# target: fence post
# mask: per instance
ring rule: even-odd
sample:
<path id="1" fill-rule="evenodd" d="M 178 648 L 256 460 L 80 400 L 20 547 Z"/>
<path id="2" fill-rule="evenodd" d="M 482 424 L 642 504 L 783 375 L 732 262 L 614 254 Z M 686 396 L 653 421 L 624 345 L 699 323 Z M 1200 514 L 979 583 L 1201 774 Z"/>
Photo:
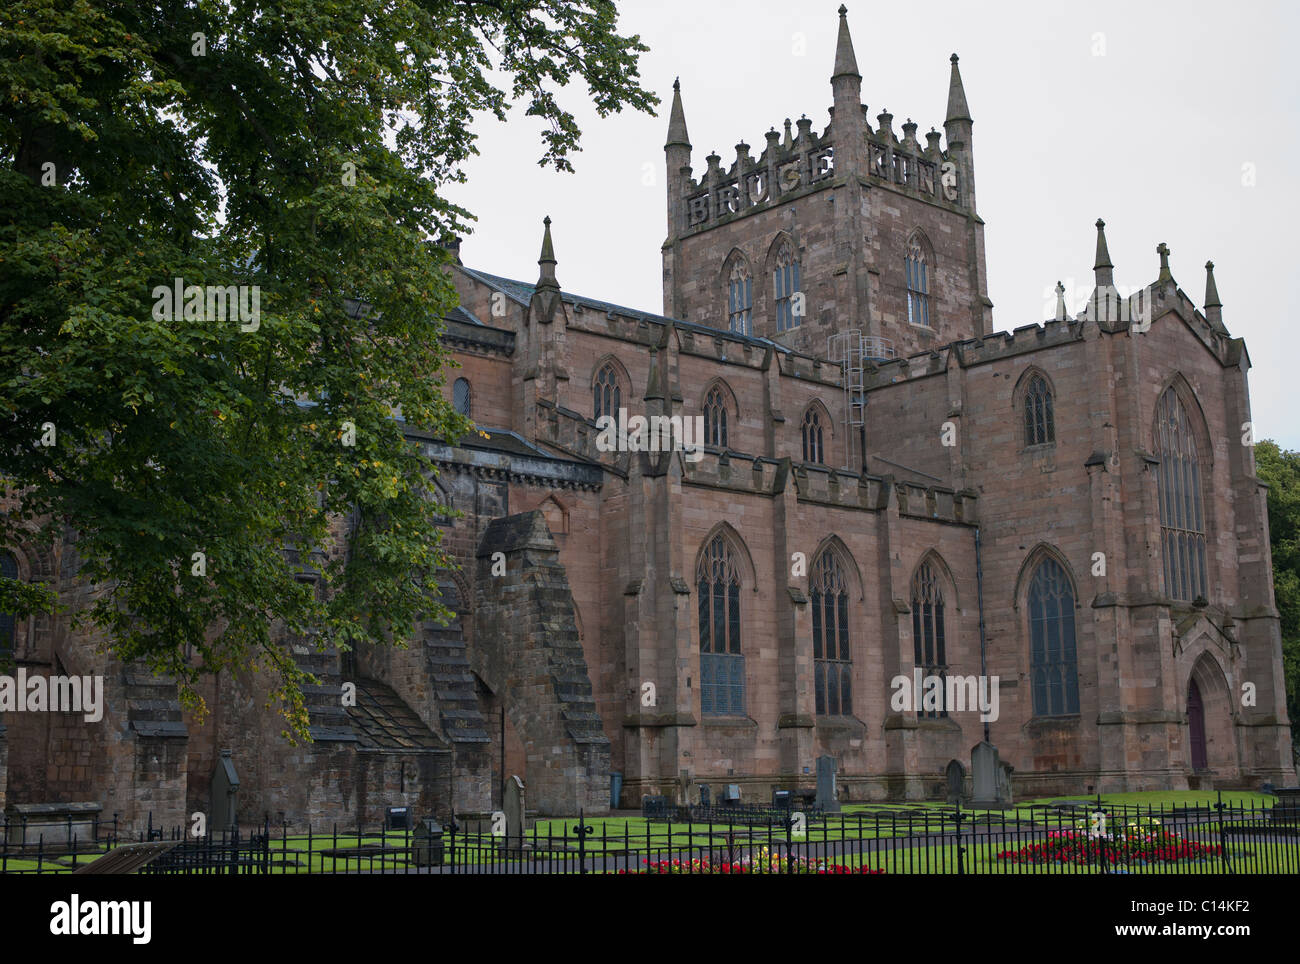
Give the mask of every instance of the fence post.
<path id="1" fill-rule="evenodd" d="M 1222 801 L 1222 793 L 1220 789 L 1217 793 L 1217 801 L 1215 807 L 1218 817 L 1218 832 L 1221 866 L 1225 873 L 1233 873 L 1227 858 L 1226 833 L 1224 827 L 1224 812 L 1226 808 Z"/>
<path id="2" fill-rule="evenodd" d="M 579 865 L 579 874 L 586 874 L 585 857 L 585 844 L 586 836 L 594 829 L 589 827 L 585 823 L 585 810 L 580 807 L 580 812 L 579 821 L 575 829 L 578 839 Z"/>
<path id="3" fill-rule="evenodd" d="M 956 834 L 957 856 L 957 869 L 958 875 L 964 875 L 965 871 L 964 864 L 964 848 L 962 842 L 962 823 L 964 816 L 961 806 L 960 797 L 956 801 Z"/>

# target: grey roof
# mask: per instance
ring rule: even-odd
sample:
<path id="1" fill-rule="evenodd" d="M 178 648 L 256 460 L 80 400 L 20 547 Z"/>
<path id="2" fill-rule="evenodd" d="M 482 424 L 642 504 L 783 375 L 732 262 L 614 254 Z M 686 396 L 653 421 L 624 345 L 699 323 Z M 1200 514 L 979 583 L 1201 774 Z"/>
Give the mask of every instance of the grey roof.
<path id="1" fill-rule="evenodd" d="M 473 313 L 458 305 L 447 312 L 445 317 L 450 320 L 458 321 L 467 324 L 483 327 L 483 322 L 478 319 Z"/>
<path id="2" fill-rule="evenodd" d="M 637 320 L 663 324 L 672 324 L 682 329 L 706 335 L 724 337 L 756 345 L 769 346 L 785 354 L 793 354 L 792 350 L 783 345 L 765 338 L 740 334 L 611 303 L 561 290 L 561 297 L 564 302 L 603 312 L 617 314 Z M 461 270 L 473 278 L 494 289 L 500 291 L 520 305 L 529 305 L 535 290 L 535 285 L 461 266 Z"/>

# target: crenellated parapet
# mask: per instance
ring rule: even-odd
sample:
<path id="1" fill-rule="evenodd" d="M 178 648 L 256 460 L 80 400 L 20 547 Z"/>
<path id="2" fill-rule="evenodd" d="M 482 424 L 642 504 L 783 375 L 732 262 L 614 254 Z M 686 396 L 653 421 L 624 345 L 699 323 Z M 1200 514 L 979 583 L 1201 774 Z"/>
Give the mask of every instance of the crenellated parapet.
<path id="1" fill-rule="evenodd" d="M 750 156 L 750 146 L 743 142 L 737 145 L 735 161 L 726 169 L 721 168 L 722 158 L 715 152 L 706 157 L 707 169 L 698 181 L 687 166 L 681 173 L 680 189 L 684 199 L 683 211 L 684 223 L 677 226 L 679 235 L 693 233 L 820 190 L 828 186 L 835 174 L 834 152 L 829 126 L 820 136 L 812 131 L 812 121 L 805 116 L 797 122 L 798 135 L 791 139 L 791 121 L 785 120 L 785 141 L 774 128 L 766 134 L 766 147 L 756 159 Z"/>

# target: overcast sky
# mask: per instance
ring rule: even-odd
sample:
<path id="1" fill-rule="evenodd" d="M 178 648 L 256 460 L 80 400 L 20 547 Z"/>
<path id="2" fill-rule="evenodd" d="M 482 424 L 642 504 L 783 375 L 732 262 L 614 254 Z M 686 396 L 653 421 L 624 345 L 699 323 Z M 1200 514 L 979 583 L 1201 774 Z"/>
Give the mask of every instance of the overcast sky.
<path id="1" fill-rule="evenodd" d="M 1206 260 L 1213 260 L 1227 327 L 1248 342 L 1255 435 L 1300 450 L 1292 367 L 1300 345 L 1291 293 L 1300 218 L 1296 176 L 1300 161 L 1299 4 L 1252 2 L 936 2 L 921 5 L 849 2 L 848 17 L 870 118 L 888 107 L 898 136 L 906 118 L 942 131 L 952 52 L 957 52 L 973 121 L 978 211 L 986 223 L 988 279 L 995 329 L 1008 330 L 1049 317 L 1058 278 L 1082 300 L 1091 289 L 1096 218 L 1105 218 L 1117 286 L 1124 290 L 1154 281 L 1158 271 L 1157 243 L 1169 244 L 1173 277 L 1198 306 L 1203 302 Z M 638 34 L 651 49 L 641 60 L 642 83 L 663 98 L 659 117 L 627 113 L 602 121 L 584 106 L 581 85 L 560 92 L 585 132 L 573 175 L 540 169 L 539 127 L 518 105 L 507 125 L 489 119 L 480 125 L 480 156 L 468 165 L 469 182 L 450 193 L 480 219 L 461 249 L 465 264 L 521 280 L 535 281 L 543 215 L 551 215 L 560 283 L 565 290 L 633 307 L 662 312 L 660 247 L 666 232 L 663 146 L 674 77 L 680 78 L 697 177 L 711 149 L 729 166 L 742 139 L 761 153 L 764 132 L 806 112 L 818 133 L 827 125 L 839 1 L 630 0 L 621 4 L 620 32 Z"/>

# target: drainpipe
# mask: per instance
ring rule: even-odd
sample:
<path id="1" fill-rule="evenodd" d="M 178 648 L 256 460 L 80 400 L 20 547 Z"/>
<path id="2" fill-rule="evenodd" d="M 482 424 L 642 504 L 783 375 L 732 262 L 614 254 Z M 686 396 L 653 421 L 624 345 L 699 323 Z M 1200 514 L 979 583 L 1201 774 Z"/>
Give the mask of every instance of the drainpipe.
<path id="1" fill-rule="evenodd" d="M 983 590 L 981 546 L 981 536 L 980 529 L 977 525 L 974 533 L 977 579 L 977 594 L 979 629 L 981 675 L 986 684 L 988 679 L 987 664 L 987 649 L 983 597 Z M 983 740 L 991 744 L 989 720 L 984 720 L 983 725 Z"/>

